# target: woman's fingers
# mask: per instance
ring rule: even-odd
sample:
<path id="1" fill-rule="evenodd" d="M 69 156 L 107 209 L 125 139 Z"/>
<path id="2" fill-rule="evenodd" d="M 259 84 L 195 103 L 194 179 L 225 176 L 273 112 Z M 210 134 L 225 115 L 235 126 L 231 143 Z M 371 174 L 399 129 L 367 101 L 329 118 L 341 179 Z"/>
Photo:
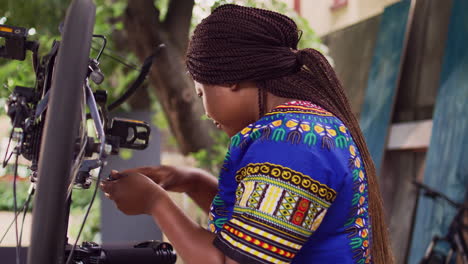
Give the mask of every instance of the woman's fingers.
<path id="1" fill-rule="evenodd" d="M 111 170 L 111 172 L 108 178 L 110 181 L 117 180 L 125 176 L 128 173 L 121 172 L 123 173 L 116 171 L 118 170 Z"/>
<path id="2" fill-rule="evenodd" d="M 104 193 L 104 195 L 108 198 L 112 200 L 114 200 L 113 197 L 115 189 L 115 182 L 111 181 L 102 181 L 100 184 L 101 189 Z"/>
<path id="3" fill-rule="evenodd" d="M 172 177 L 167 177 L 156 183 L 164 189 L 167 190 L 172 191 L 173 187 L 174 187 L 175 179 Z"/>
<path id="4" fill-rule="evenodd" d="M 110 193 L 112 184 L 110 181 L 102 181 L 100 184 L 100 186 L 103 192 L 104 191 L 106 193 Z"/>
<path id="5" fill-rule="evenodd" d="M 175 167 L 169 166 L 165 166 L 164 165 L 160 166 L 150 167 L 151 166 L 133 168 L 129 169 L 119 172 L 115 170 L 111 171 L 110 177 L 112 180 L 119 179 L 127 175 L 131 175 L 137 173 L 142 174 L 150 179 L 154 182 L 159 185 L 164 189 L 173 191 L 172 190 L 177 181 L 178 181 L 177 176 L 180 176 L 178 172 Z"/>
<path id="6" fill-rule="evenodd" d="M 127 174 L 138 173 L 142 174 L 151 179 L 156 183 L 159 183 L 159 178 L 160 178 L 157 171 L 158 171 L 158 167 L 136 167 L 138 168 L 133 168 L 122 171 L 120 174 Z"/>
<path id="7" fill-rule="evenodd" d="M 122 175 L 118 180 L 112 181 L 104 181 L 101 186 L 101 189 L 107 194 L 106 196 L 113 200 L 119 210 L 120 210 L 126 214 L 132 215 L 136 214 L 149 213 L 158 196 L 165 192 L 156 184 L 150 179 L 140 173 L 132 172 L 134 173 L 118 173 Z"/>
<path id="8" fill-rule="evenodd" d="M 172 172 L 173 171 L 171 167 L 167 166 L 157 166 L 153 167 L 140 167 L 126 170 L 121 172 L 122 174 L 135 173 L 140 173 L 151 179 L 154 182 L 160 185 L 167 185 L 167 182 Z"/>

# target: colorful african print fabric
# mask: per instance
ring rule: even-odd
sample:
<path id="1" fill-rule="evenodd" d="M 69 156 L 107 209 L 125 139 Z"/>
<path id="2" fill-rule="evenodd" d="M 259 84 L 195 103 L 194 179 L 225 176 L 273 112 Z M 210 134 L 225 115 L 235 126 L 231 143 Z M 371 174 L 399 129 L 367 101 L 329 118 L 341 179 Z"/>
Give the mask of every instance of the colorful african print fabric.
<path id="1" fill-rule="evenodd" d="M 218 194 L 214 198 L 209 217 L 209 229 L 217 234 L 213 244 L 231 258 L 242 263 L 371 263 L 370 248 L 370 224 L 368 212 L 368 195 L 366 174 L 358 151 L 347 129 L 341 121 L 331 113 L 316 105 L 302 101 L 294 101 L 277 107 L 255 123 L 250 125 L 231 138 L 231 143 L 220 174 Z"/>

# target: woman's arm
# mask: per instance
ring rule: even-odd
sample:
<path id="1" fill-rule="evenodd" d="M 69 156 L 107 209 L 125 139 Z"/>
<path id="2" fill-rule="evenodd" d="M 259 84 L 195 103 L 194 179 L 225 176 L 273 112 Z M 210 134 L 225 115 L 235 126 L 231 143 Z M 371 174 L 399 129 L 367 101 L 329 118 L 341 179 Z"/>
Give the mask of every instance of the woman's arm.
<path id="1" fill-rule="evenodd" d="M 210 210 L 211 204 L 214 198 L 218 191 L 218 182 L 217 178 L 202 169 L 198 169 L 192 168 L 192 176 L 191 176 L 193 184 L 192 187 L 186 193 L 191 199 L 195 201 L 198 206 L 207 214 Z"/>
<path id="2" fill-rule="evenodd" d="M 151 214 L 153 218 L 173 245 L 185 263 L 190 264 L 192 263 L 197 264 L 201 263 L 208 264 L 219 264 L 223 263 L 230 264 L 236 264 L 239 263 L 227 257 L 213 245 L 215 234 L 208 231 L 195 223 L 183 213 L 177 205 L 166 195 L 160 197 L 151 210 Z"/>
<path id="3" fill-rule="evenodd" d="M 228 264 L 234 264 L 238 263 L 227 257 L 212 244 L 216 234 L 211 233 L 195 223 L 183 213 L 180 209 L 170 198 L 167 192 L 159 185 L 144 175 L 139 173 L 131 172 L 129 173 L 115 173 L 113 177 L 117 180 L 102 182 L 101 187 L 107 196 L 114 201 L 119 210 L 128 215 L 148 214 L 152 216 L 161 229 L 166 235 L 174 246 L 178 254 L 184 259 L 185 263 Z"/>
<path id="4" fill-rule="evenodd" d="M 169 191 L 186 193 L 205 213 L 208 213 L 210 209 L 211 203 L 218 190 L 218 182 L 216 177 L 201 169 L 189 167 L 159 166 L 152 167 L 148 166 L 149 167 L 142 167 L 126 170 L 121 172 L 122 174 L 131 173 L 140 173 L 146 176 L 161 186 L 166 190 Z M 112 176 L 119 172 L 113 171 Z"/>

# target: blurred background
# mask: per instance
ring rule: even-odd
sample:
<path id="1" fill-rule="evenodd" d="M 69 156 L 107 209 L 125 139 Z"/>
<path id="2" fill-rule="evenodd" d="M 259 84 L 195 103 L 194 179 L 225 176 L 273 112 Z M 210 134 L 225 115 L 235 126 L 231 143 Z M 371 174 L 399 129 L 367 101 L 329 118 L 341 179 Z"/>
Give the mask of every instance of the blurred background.
<path id="1" fill-rule="evenodd" d="M 158 44 L 163 43 L 168 47 L 162 56 L 156 60 L 148 79 L 133 97 L 119 109 L 115 115 L 140 119 L 151 123 L 154 131 L 150 148 L 144 151 L 122 151 L 119 156 L 110 158 L 108 169 L 120 169 L 150 165 L 200 166 L 216 175 L 225 155 L 229 138 L 216 129 L 204 114 L 201 102 L 195 95 L 193 84 L 186 74 L 183 62 L 187 42 L 194 27 L 218 5 L 232 3 L 269 9 L 285 14 L 294 19 L 303 33 L 299 48 L 315 48 L 325 54 L 335 69 L 345 89 L 353 111 L 359 120 L 378 171 L 396 263 L 417 263 L 434 234 L 444 234 L 455 213 L 454 209 L 442 201 L 435 201 L 421 196 L 413 181 L 424 182 L 459 203 L 466 202 L 468 178 L 468 119 L 465 114 L 468 110 L 468 51 L 468 15 L 460 11 L 468 7 L 467 0 L 305 0 L 95 0 L 97 11 L 94 33 L 107 36 L 108 42 L 100 66 L 107 79 L 99 87 L 108 91 L 111 101 L 122 93 L 136 76 L 144 58 L 150 54 Z M 27 27 L 30 38 L 40 42 L 40 52 L 43 56 L 50 48 L 53 40 L 59 38 L 58 26 L 63 18 L 69 1 L 55 0 L 0 0 L 0 24 Z M 101 242 L 134 241 L 149 239 L 164 239 L 157 227 L 146 216 L 128 217 L 121 214 L 104 198 L 94 205 L 81 240 Z M 12 61 L 0 59 L 0 155 L 2 159 L 7 151 L 10 122 L 3 109 L 6 100 L 16 85 L 34 86 L 34 78 L 31 61 Z M 12 165 L 0 169 L 0 237 L 4 234 L 13 218 Z M 76 190 L 73 195 L 70 225 L 70 239 L 75 237 L 92 194 L 91 190 Z M 174 194 L 173 199 L 198 223 L 206 225 L 206 216 L 184 195 Z M 28 162 L 22 160 L 19 171 L 18 198 L 20 205 L 25 200 L 29 186 Z M 16 244 L 13 229 L 0 241 L 0 247 L 12 247 Z M 29 242 L 30 213 L 24 223 L 23 245 L 27 246 Z M 99 49 L 100 41 L 92 43 L 94 53 Z M 123 224 L 128 226 L 128 233 L 119 231 Z"/>

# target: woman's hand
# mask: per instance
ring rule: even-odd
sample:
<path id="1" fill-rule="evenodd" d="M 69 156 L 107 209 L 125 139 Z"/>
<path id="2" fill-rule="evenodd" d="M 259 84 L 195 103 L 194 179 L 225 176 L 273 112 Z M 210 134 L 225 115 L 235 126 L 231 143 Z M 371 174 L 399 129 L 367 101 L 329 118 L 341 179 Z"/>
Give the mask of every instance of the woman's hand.
<path id="1" fill-rule="evenodd" d="M 113 171 L 111 176 L 114 180 L 102 182 L 101 187 L 107 196 L 115 202 L 119 210 L 128 215 L 147 214 L 151 215 L 161 229 L 167 236 L 183 259 L 188 263 L 216 263 L 239 264 L 227 257 L 213 245 L 213 241 L 215 234 L 198 225 L 184 214 L 179 207 L 177 207 L 167 194 L 167 192 L 146 175 L 135 171 L 128 170 L 124 172 L 120 172 Z"/>
<path id="2" fill-rule="evenodd" d="M 101 184 L 101 188 L 109 199 L 113 200 L 119 210 L 128 215 L 150 214 L 157 204 L 159 199 L 167 194 L 161 187 L 148 177 L 138 172 L 126 172 L 118 173 L 113 170 L 112 177 L 116 180 L 108 181 L 103 181 Z"/>
<path id="3" fill-rule="evenodd" d="M 140 173 L 146 176 L 165 190 L 169 191 L 186 193 L 189 197 L 195 201 L 199 207 L 203 209 L 204 212 L 209 212 L 212 201 L 218 190 L 218 185 L 217 178 L 202 169 L 187 167 L 161 166 L 156 166 L 154 167 L 141 167 L 123 171 L 121 174 L 127 174 Z M 113 177 L 115 171 L 113 171 L 110 176 Z"/>
<path id="4" fill-rule="evenodd" d="M 194 184 L 197 180 L 197 173 L 198 169 L 187 167 L 161 166 L 156 166 L 154 167 L 143 167 L 135 168 L 123 171 L 122 173 L 139 173 L 143 174 L 148 177 L 163 188 L 168 191 L 179 192 L 185 192 L 187 193 L 193 191 L 196 184 Z"/>

